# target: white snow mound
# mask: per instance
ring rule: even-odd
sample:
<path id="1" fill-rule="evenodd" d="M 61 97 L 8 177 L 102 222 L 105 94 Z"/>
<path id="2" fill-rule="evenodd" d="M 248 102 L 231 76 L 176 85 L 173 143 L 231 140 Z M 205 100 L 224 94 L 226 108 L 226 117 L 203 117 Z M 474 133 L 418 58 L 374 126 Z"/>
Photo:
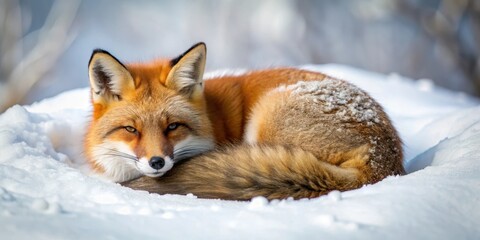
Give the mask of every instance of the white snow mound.
<path id="1" fill-rule="evenodd" d="M 416 82 L 394 74 L 386 76 L 338 65 L 304 66 L 304 68 L 323 72 L 350 81 L 366 91 L 382 104 L 402 136 L 405 147 L 405 166 L 409 174 L 404 176 L 392 176 L 376 184 L 341 193 L 337 191 L 316 199 L 268 201 L 260 196 L 247 202 L 199 199 L 190 194 L 186 196 L 149 194 L 143 191 L 136 191 L 89 176 L 82 155 L 82 138 L 90 111 L 88 89 L 73 90 L 29 106 L 14 106 L 0 116 L 0 239 L 213 239 L 470 239 L 480 237 L 480 130 L 480 100 L 436 87 L 429 81 Z"/>

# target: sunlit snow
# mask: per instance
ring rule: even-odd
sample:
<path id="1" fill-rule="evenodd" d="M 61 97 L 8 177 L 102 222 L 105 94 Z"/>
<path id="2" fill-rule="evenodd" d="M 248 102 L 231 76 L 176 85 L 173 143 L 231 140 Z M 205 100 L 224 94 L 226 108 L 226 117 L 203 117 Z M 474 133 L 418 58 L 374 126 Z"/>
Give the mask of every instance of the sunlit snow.
<path id="1" fill-rule="evenodd" d="M 73 90 L 28 106 L 14 106 L 0 116 L 0 239 L 477 239 L 480 235 L 480 141 L 480 100 L 467 95 L 438 88 L 429 80 L 414 81 L 395 74 L 387 76 L 338 65 L 304 66 L 309 70 L 318 70 L 349 81 L 368 92 L 383 106 L 397 128 L 404 142 L 405 162 L 408 175 L 390 177 L 376 184 L 345 192 L 334 191 L 325 196 L 309 200 L 276 200 L 268 202 L 265 198 L 257 197 L 248 202 L 200 199 L 190 194 L 185 196 L 152 194 L 142 191 L 135 191 L 90 175 L 82 156 L 82 138 L 90 111 L 88 89 Z"/>

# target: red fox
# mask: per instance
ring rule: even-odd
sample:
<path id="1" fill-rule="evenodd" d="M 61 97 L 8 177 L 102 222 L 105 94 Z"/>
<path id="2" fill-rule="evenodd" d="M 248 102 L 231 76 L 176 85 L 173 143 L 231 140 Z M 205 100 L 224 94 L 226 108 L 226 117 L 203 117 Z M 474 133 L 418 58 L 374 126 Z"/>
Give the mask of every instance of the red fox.
<path id="1" fill-rule="evenodd" d="M 98 49 L 93 51 L 89 64 L 89 73 L 93 111 L 91 121 L 84 141 L 86 157 L 94 172 L 106 178 L 132 188 L 162 194 L 193 194 L 199 197 L 238 200 L 248 200 L 258 195 L 269 199 L 296 198 L 314 198 L 335 190 L 345 191 L 358 188 L 363 185 L 375 183 L 390 175 L 400 175 L 405 173 L 402 163 L 402 143 L 388 117 L 379 104 L 366 93 L 350 83 L 315 72 L 292 68 L 279 68 L 213 77 L 204 82 L 203 77 L 206 59 L 206 45 L 199 42 L 177 58 L 156 60 L 146 63 L 123 64 L 108 52 Z"/>

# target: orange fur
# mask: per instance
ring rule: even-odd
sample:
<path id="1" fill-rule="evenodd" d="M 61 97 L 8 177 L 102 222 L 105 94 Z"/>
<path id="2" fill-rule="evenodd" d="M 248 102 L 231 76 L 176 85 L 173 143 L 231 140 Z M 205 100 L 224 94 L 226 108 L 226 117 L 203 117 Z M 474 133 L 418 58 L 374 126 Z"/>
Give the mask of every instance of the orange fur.
<path id="1" fill-rule="evenodd" d="M 223 76 L 202 81 L 206 53 L 204 44 L 197 44 L 176 60 L 161 59 L 146 63 L 135 63 L 123 65 L 107 52 L 96 50 L 89 64 L 93 109 L 92 119 L 85 140 L 85 151 L 94 171 L 129 187 L 160 193 L 193 193 L 201 197 L 245 200 L 260 195 L 270 198 L 303 197 L 315 197 L 333 190 L 347 190 L 357 188 L 364 184 L 377 182 L 391 174 L 403 174 L 401 141 L 387 116 L 379 105 L 366 93 L 346 82 L 315 72 L 291 68 L 280 68 L 255 71 L 239 75 Z M 157 157 L 170 159 L 175 163 L 185 159 L 170 170 L 173 165 L 154 172 L 152 162 Z M 123 160 L 125 154 L 130 154 L 130 161 Z M 142 177 L 134 179 L 143 175 L 153 175 L 159 178 Z"/>

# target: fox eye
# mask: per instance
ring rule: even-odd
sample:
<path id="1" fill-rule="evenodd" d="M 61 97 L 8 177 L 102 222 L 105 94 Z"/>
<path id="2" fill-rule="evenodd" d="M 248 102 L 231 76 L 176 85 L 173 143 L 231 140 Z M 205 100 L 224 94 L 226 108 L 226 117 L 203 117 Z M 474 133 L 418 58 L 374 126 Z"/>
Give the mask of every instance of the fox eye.
<path id="1" fill-rule="evenodd" d="M 125 126 L 127 127 L 124 127 L 126 131 L 130 132 L 131 133 L 137 133 L 137 129 L 134 129 L 136 128 L 129 126 Z"/>
<path id="2" fill-rule="evenodd" d="M 167 131 L 171 131 L 177 129 L 179 125 L 178 123 L 172 123 L 167 126 Z"/>

